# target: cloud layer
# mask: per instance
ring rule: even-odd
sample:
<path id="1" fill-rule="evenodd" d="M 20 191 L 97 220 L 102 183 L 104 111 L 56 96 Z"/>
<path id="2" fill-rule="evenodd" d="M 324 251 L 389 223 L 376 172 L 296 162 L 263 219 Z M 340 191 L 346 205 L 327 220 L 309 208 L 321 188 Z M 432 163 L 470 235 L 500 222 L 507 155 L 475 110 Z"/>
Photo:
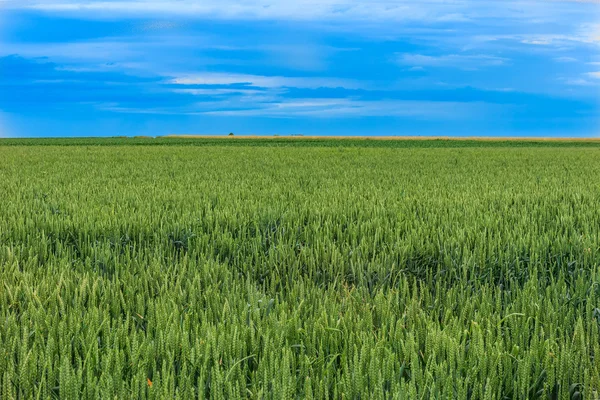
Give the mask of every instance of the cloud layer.
<path id="1" fill-rule="evenodd" d="M 237 0 L 182 0 L 175 2 L 162 0 L 114 1 L 65 1 L 5 0 L 3 6 L 8 9 L 32 9 L 50 12 L 86 12 L 118 14 L 165 14 L 201 17 L 215 17 L 229 19 L 282 19 L 305 20 L 325 19 L 330 20 L 369 20 L 382 21 L 386 20 L 403 21 L 417 20 L 438 21 L 465 21 L 487 17 L 524 19 L 534 17 L 550 19 L 576 12 L 578 8 L 572 3 L 578 3 L 592 7 L 597 5 L 598 1 L 539 1 L 495 0 L 483 2 L 470 0 L 447 1 L 443 0 L 428 0 L 416 2 L 405 0 L 377 0 L 366 2 L 359 0 L 292 0 L 288 1 L 250 0 L 241 1 Z"/>
<path id="2" fill-rule="evenodd" d="M 91 126 L 126 126 L 133 130 L 147 129 L 159 133 L 168 126 L 192 127 L 205 133 L 226 123 L 247 131 L 258 129 L 267 132 L 310 130 L 392 133 L 409 131 L 454 134 L 481 134 L 525 132 L 581 134 L 597 131 L 599 118 L 600 56 L 599 2 L 593 1 L 508 1 L 441 0 L 415 1 L 299 0 L 273 2 L 264 0 L 138 1 L 0 0 L 2 30 L 0 34 L 0 110 L 8 113 L 11 125 L 23 132 L 35 132 L 44 122 L 49 126 L 66 126 L 63 117 Z"/>

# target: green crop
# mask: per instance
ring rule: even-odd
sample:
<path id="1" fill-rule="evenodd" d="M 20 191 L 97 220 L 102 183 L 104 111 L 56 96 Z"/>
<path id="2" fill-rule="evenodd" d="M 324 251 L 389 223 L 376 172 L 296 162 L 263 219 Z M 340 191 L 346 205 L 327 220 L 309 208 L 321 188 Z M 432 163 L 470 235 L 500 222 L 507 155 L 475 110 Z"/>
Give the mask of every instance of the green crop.
<path id="1" fill-rule="evenodd" d="M 85 141 L 63 146 L 0 141 L 0 399 L 98 399 L 176 398 L 239 399 L 599 399 L 600 393 L 600 151 L 598 146 L 495 145 L 409 146 L 361 141 L 302 145 L 218 144 L 127 145 L 127 138 L 108 147 Z"/>

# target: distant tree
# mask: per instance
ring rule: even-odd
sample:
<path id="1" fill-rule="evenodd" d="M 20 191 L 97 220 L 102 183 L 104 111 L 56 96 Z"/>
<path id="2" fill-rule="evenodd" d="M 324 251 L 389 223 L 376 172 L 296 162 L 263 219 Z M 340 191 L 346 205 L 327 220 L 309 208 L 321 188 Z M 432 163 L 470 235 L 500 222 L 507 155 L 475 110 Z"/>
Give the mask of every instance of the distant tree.
<path id="1" fill-rule="evenodd" d="M 234 133 L 232 132 L 230 132 L 228 136 L 234 136 Z"/>

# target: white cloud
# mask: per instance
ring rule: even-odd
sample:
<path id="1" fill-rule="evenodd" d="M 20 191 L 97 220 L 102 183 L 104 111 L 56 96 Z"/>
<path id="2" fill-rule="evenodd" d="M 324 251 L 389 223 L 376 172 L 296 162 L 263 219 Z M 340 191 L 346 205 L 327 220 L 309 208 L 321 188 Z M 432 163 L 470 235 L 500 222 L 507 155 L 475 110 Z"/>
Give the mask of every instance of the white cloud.
<path id="1" fill-rule="evenodd" d="M 582 28 L 587 34 L 591 39 L 591 40 L 597 42 L 595 43 L 600 43 L 600 24 L 596 23 L 594 24 L 587 24 L 582 27 Z M 600 11 L 596 16 L 600 16 Z"/>
<path id="2" fill-rule="evenodd" d="M 79 60 L 96 61 L 122 59 L 127 59 L 144 54 L 126 41 L 86 41 L 84 42 L 46 43 L 4 43 L 0 42 L 0 55 L 6 55 L 17 54 L 24 57 L 31 57 L 31 58 L 43 56 L 65 60 Z"/>
<path id="3" fill-rule="evenodd" d="M 364 83 L 351 80 L 321 77 L 297 77 L 267 76 L 243 74 L 215 73 L 203 73 L 181 76 L 170 80 L 169 83 L 183 85 L 242 85 L 266 88 L 276 88 L 289 87 L 311 89 L 323 87 L 330 88 L 336 88 L 357 89 L 363 87 Z"/>
<path id="4" fill-rule="evenodd" d="M 486 66 L 499 66 L 507 63 L 509 60 L 505 58 L 501 57 L 486 55 L 465 55 L 455 54 L 436 56 L 431 56 L 419 54 L 403 53 L 401 54 L 397 54 L 397 62 L 402 65 L 407 65 L 415 67 L 448 67 L 464 69 L 475 69 Z"/>
<path id="5" fill-rule="evenodd" d="M 181 23 L 170 21 L 150 21 L 152 22 L 147 22 L 140 25 L 139 30 L 146 32 L 162 31 L 169 30 L 179 28 L 183 26 Z"/>
<path id="6" fill-rule="evenodd" d="M 14 55 L 26 58 L 36 58 L 43 57 L 49 61 L 60 64 L 59 69 L 75 72 L 85 72 L 118 71 L 133 73 L 139 76 L 167 76 L 169 71 L 181 68 L 183 64 L 190 70 L 194 70 L 201 66 L 205 67 L 209 65 L 235 65 L 239 62 L 234 56 L 224 55 L 220 58 L 202 53 L 221 48 L 217 38 L 199 35 L 193 36 L 176 35 L 172 36 L 162 35 L 137 37 L 114 37 L 109 40 L 105 39 L 68 42 L 58 42 L 42 43 L 28 42 L 24 43 L 4 41 L 0 40 L 0 57 Z"/>
<path id="7" fill-rule="evenodd" d="M 563 46 L 575 43 L 594 44 L 596 42 L 593 37 L 588 34 L 581 33 L 563 34 L 533 34 L 507 34 L 485 35 L 476 35 L 471 38 L 471 47 L 475 48 L 477 44 L 487 44 L 491 42 L 507 41 L 536 46 Z"/>
<path id="8" fill-rule="evenodd" d="M 565 63 L 577 62 L 578 61 L 576 58 L 570 57 L 557 57 L 553 59 L 558 62 Z"/>
<path id="9" fill-rule="evenodd" d="M 323 99 L 308 99 L 304 98 L 264 104 L 258 108 L 220 110 L 200 112 L 201 114 L 223 116 L 258 116 L 288 118 L 299 117 L 314 117 L 319 118 L 342 117 L 383 117 L 387 116 L 398 117 L 425 118 L 448 119 L 463 118 L 467 115 L 476 116 L 486 107 L 481 103 L 441 102 L 425 101 L 391 101 L 387 100 L 371 101 L 356 100 L 345 98 Z"/>
<path id="10" fill-rule="evenodd" d="M 577 86 L 589 86 L 594 85 L 594 83 L 588 80 L 587 80 L 580 78 L 573 78 L 571 79 L 567 79 L 563 81 L 568 85 Z"/>
<path id="11" fill-rule="evenodd" d="M 461 0 L 428 0 L 420 1 L 398 0 L 302 0 L 184 0 L 175 1 L 155 0 L 128 0 L 96 1 L 70 0 L 4 0 L 4 8 L 27 8 L 52 12 L 85 13 L 93 17 L 99 17 L 103 15 L 127 14 L 131 16 L 155 14 L 160 15 L 183 15 L 189 17 L 206 17 L 228 19 L 342 20 L 399 21 L 421 20 L 445 22 L 467 21 L 476 18 L 490 17 L 499 18 L 512 18 L 521 20 L 538 21 L 560 20 L 561 16 L 576 12 L 573 2 L 578 1 L 582 7 L 594 7 L 577 0 L 552 1 L 492 0 L 487 1 Z"/>
<path id="12" fill-rule="evenodd" d="M 200 66 L 217 65 L 249 65 L 262 66 L 267 64 L 302 71 L 318 71 L 327 69 L 328 59 L 334 53 L 356 50 L 345 48 L 339 48 L 303 42 L 289 43 L 289 37 L 277 39 L 275 43 L 271 42 L 258 44 L 250 43 L 234 46 L 227 43 L 236 42 L 243 42 L 243 37 L 234 39 L 207 34 L 199 35 L 158 35 L 152 34 L 139 37 L 113 37 L 109 40 L 103 39 L 67 42 L 34 43 L 0 42 L 0 57 L 15 54 L 26 58 L 46 57 L 51 61 L 63 64 L 64 68 L 76 72 L 87 72 L 112 70 L 135 71 L 146 75 L 150 73 L 161 75 L 167 74 L 168 70 L 179 69 L 184 65 L 192 71 Z M 250 59 L 243 59 L 244 52 L 258 55 Z"/>
<path id="13" fill-rule="evenodd" d="M 566 35 L 568 34 L 541 34 L 521 35 L 521 43 L 526 44 L 543 46 L 558 45 L 562 45 L 567 44 L 570 42 L 575 42 L 586 43 L 590 44 L 594 43 L 594 39 L 590 36 L 585 34 L 577 34 Z"/>
<path id="14" fill-rule="evenodd" d="M 8 1 L 5 6 L 13 8 L 29 8 L 53 12 L 102 12 L 135 14 L 140 13 L 157 13 L 180 14 L 190 16 L 210 16 L 227 19 L 235 18 L 288 19 L 300 20 L 304 19 L 337 18 L 364 18 L 407 19 L 422 18 L 428 14 L 439 13 L 434 10 L 428 12 L 427 8 L 434 6 L 449 11 L 441 13 L 440 17 L 456 16 L 455 7 L 442 0 L 430 0 L 426 6 L 404 0 L 396 1 L 375 1 L 367 3 L 356 0 L 303 0 L 281 1 L 276 2 L 261 0 L 240 1 L 232 0 L 204 0 L 200 1 L 186 0 L 176 2 L 155 0 L 141 1 L 50 1 Z"/>
<path id="15" fill-rule="evenodd" d="M 181 78 L 174 80 L 181 84 L 224 85 L 240 84 L 245 82 L 254 87 L 261 87 L 262 90 L 231 87 L 221 88 L 207 87 L 174 89 L 175 92 L 192 94 L 201 97 L 206 97 L 207 101 L 200 101 L 182 108 L 168 108 L 148 110 L 138 110 L 111 105 L 110 111 L 133 113 L 137 112 L 194 115 L 233 116 L 245 117 L 258 116 L 280 118 L 312 117 L 316 118 L 337 117 L 401 117 L 451 119 L 468 117 L 478 118 L 501 107 L 496 105 L 476 102 L 432 101 L 392 100 L 387 99 L 373 100 L 364 100 L 352 97 L 332 98 L 290 98 L 284 96 L 286 86 L 313 88 L 328 84 L 329 80 L 322 78 L 298 78 L 219 74 L 207 74 L 201 77 L 191 78 Z"/>
<path id="16" fill-rule="evenodd" d="M 187 88 L 185 89 L 176 89 L 172 91 L 176 93 L 187 94 L 198 96 L 218 96 L 238 94 L 247 95 L 257 95 L 265 93 L 263 90 L 250 89 L 222 88 L 209 88 L 191 89 Z"/>
<path id="17" fill-rule="evenodd" d="M 571 77 L 565 77 L 559 78 L 559 81 L 571 86 L 596 86 L 600 85 L 600 81 L 596 80 L 600 78 L 600 71 L 598 72 L 590 72 L 583 74 L 579 76 Z"/>
<path id="18" fill-rule="evenodd" d="M 263 99 L 248 96 L 240 99 L 228 98 L 221 101 L 199 102 L 187 107 L 179 109 L 171 108 L 154 109 L 123 107 L 116 104 L 102 104 L 96 105 L 101 109 L 115 112 L 128 113 L 183 115 L 204 115 L 233 117 L 302 118 L 300 117 L 329 118 L 343 117 L 347 118 L 368 117 L 397 117 L 450 120 L 466 118 L 484 118 L 501 110 L 503 106 L 480 102 L 421 101 L 401 100 L 378 100 L 368 101 L 349 98 L 339 98 Z"/>
<path id="19" fill-rule="evenodd" d="M 533 35 L 535 36 L 527 37 L 521 39 L 521 43 L 525 44 L 536 45 L 549 45 L 559 40 L 564 40 L 569 39 L 562 35 Z"/>

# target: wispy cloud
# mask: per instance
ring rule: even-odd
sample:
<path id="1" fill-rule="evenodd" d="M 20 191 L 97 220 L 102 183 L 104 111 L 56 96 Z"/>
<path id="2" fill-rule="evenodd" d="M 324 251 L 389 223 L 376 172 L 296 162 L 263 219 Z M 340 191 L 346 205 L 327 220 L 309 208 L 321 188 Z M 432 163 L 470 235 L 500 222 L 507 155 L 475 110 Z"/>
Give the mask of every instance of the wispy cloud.
<path id="1" fill-rule="evenodd" d="M 551 34 L 529 33 L 525 34 L 521 33 L 502 33 L 494 34 L 474 35 L 469 38 L 469 43 L 464 47 L 467 49 L 473 49 L 483 47 L 489 47 L 490 43 L 498 45 L 502 43 L 509 44 L 512 48 L 516 45 L 526 45 L 540 47 L 567 48 L 583 44 L 588 45 L 595 45 L 600 43 L 599 41 L 587 32 L 578 31 L 567 34 Z"/>
<path id="2" fill-rule="evenodd" d="M 171 21 L 152 21 L 141 24 L 139 28 L 141 31 L 148 32 L 161 32 L 176 29 L 182 27 L 183 25 L 182 23 Z"/>
<path id="3" fill-rule="evenodd" d="M 349 99 L 302 99 L 269 104 L 259 108 L 240 110 L 221 110 L 204 112 L 208 115 L 233 116 L 262 116 L 288 118 L 307 117 L 325 118 L 342 117 L 350 118 L 367 117 L 397 117 L 451 120 L 472 117 L 476 115 L 482 116 L 485 111 L 489 110 L 489 105 L 482 103 L 448 102 L 416 101 L 364 101 Z"/>
<path id="4" fill-rule="evenodd" d="M 575 58 L 571 57 L 558 57 L 554 58 L 554 62 L 555 61 L 563 63 L 568 63 L 575 62 L 579 61 Z"/>
<path id="5" fill-rule="evenodd" d="M 445 120 L 454 120 L 466 118 L 483 118 L 491 113 L 496 113 L 501 110 L 501 106 L 480 102 L 422 101 L 396 100 L 380 100 L 368 101 L 349 98 L 304 98 L 302 99 L 286 99 L 275 101 L 259 102 L 255 99 L 249 101 L 230 99 L 213 102 L 201 102 L 189 107 L 177 109 L 155 109 L 124 107 L 117 104 L 102 104 L 98 106 L 105 110 L 124 113 L 149 113 L 189 115 L 198 115 L 236 117 L 307 118 L 350 118 L 373 117 L 390 117 Z"/>
<path id="6" fill-rule="evenodd" d="M 580 78 L 570 78 L 568 79 L 563 79 L 564 83 L 568 85 L 575 86 L 591 86 L 596 85 L 596 83 L 592 81 L 586 79 Z"/>
<path id="7" fill-rule="evenodd" d="M 159 35 L 152 31 L 141 30 L 137 35 L 64 42 L 36 43 L 13 43 L 0 41 L 0 56 L 15 55 L 32 58 L 46 57 L 58 62 L 71 64 L 64 68 L 103 70 L 110 69 L 133 70 L 166 74 L 168 70 L 185 66 L 194 71 L 199 65 L 206 66 L 210 65 L 239 64 L 259 66 L 267 64 L 298 71 L 321 71 L 326 69 L 328 57 L 351 49 L 301 42 L 290 42 L 289 37 L 277 39 L 265 38 L 271 42 L 257 44 L 240 40 L 234 45 L 225 43 L 232 40 L 221 37 L 213 37 L 209 35 Z M 145 23 L 140 26 L 152 26 L 155 24 Z M 193 51 L 193 56 L 187 55 Z"/>
<path id="8" fill-rule="evenodd" d="M 171 79 L 169 83 L 180 85 L 241 85 L 254 87 L 271 88 L 276 88 L 289 87 L 310 89 L 321 88 L 336 88 L 357 89 L 365 86 L 365 83 L 351 80 L 325 77 L 298 77 L 268 76 L 228 73 L 209 73 L 186 75 Z"/>
<path id="9" fill-rule="evenodd" d="M 397 54 L 396 61 L 400 64 L 415 67 L 439 67 L 467 69 L 476 69 L 480 67 L 495 66 L 500 66 L 506 64 L 509 60 L 506 58 L 496 56 L 484 55 L 466 55 L 454 54 L 434 56 L 410 53 Z"/>
<path id="10" fill-rule="evenodd" d="M 463 14 L 455 12 L 463 8 L 441 0 L 430 0 L 423 4 L 401 0 L 395 1 L 374 1 L 367 3 L 351 0 L 297 0 L 276 2 L 261 0 L 253 0 L 242 2 L 231 0 L 218 1 L 214 0 L 193 1 L 187 0 L 175 2 L 150 0 L 146 1 L 50 1 L 5 1 L 5 7 L 16 8 L 28 8 L 53 12 L 84 12 L 143 13 L 148 14 L 155 13 L 184 14 L 190 16 L 209 16 L 223 18 L 252 18 L 275 19 L 283 18 L 296 20 L 322 18 L 333 19 L 346 18 L 363 19 L 374 18 L 397 19 L 407 20 L 416 18 L 421 19 L 435 15 L 440 19 Z"/>
<path id="11" fill-rule="evenodd" d="M 589 72 L 574 76 L 569 77 L 565 77 L 559 78 L 559 80 L 570 86 L 578 86 L 582 87 L 591 86 L 596 86 L 600 85 L 600 71 L 592 71 L 594 72 Z"/>
<path id="12" fill-rule="evenodd" d="M 574 42 L 593 44 L 598 41 L 591 35 L 583 32 L 567 34 L 540 34 L 516 35 L 521 37 L 520 42 L 524 44 L 544 46 L 561 45 L 565 45 Z"/>
<path id="13" fill-rule="evenodd" d="M 549 1 L 493 0 L 483 2 L 471 0 L 454 1 L 432 0 L 417 2 L 406 0 L 376 0 L 368 2 L 356 0 L 295 0 L 283 1 L 261 0 L 247 0 L 242 2 L 234 0 L 181 0 L 176 2 L 160 0 L 99 1 L 63 0 L 4 0 L 4 8 L 27 8 L 51 12 L 94 13 L 96 17 L 106 13 L 119 13 L 133 16 L 154 14 L 185 15 L 189 17 L 212 17 L 230 19 L 277 19 L 310 20 L 320 19 L 337 20 L 343 19 L 385 21 L 391 20 L 398 21 L 422 20 L 446 22 L 451 21 L 465 21 L 476 18 L 493 17 L 546 20 L 559 18 L 559 13 L 569 9 L 568 4 L 576 1 L 582 4 L 587 3 L 575 0 Z M 590 1 L 591 7 L 596 2 Z"/>
<path id="14" fill-rule="evenodd" d="M 221 50 L 222 45 L 214 38 L 205 37 L 201 35 L 189 36 L 182 35 L 172 36 L 154 36 L 142 35 L 94 39 L 78 41 L 21 43 L 0 41 L 0 57 L 4 56 L 15 55 L 28 58 L 45 58 L 61 64 L 64 70 L 79 71 L 127 71 L 145 76 L 153 74 L 164 75 L 169 71 L 184 66 L 192 71 L 200 66 L 221 65 L 226 62 L 230 64 L 235 63 L 235 56 L 226 57 L 227 53 L 219 55 L 213 53 Z M 191 52 L 195 52 L 193 56 L 189 56 Z"/>
<path id="15" fill-rule="evenodd" d="M 5 43 L 0 42 L 0 56 L 16 54 L 25 57 L 50 57 L 63 60 L 95 61 L 132 59 L 132 57 L 141 56 L 143 53 L 126 41 L 120 41 L 113 40 L 109 41 L 95 41 L 73 42 L 45 43 Z"/>
<path id="16" fill-rule="evenodd" d="M 174 89 L 173 91 L 174 93 L 187 94 L 197 96 L 226 96 L 239 94 L 240 95 L 257 95 L 266 93 L 264 90 L 253 89 L 233 88 L 187 88 L 185 89 Z"/>

